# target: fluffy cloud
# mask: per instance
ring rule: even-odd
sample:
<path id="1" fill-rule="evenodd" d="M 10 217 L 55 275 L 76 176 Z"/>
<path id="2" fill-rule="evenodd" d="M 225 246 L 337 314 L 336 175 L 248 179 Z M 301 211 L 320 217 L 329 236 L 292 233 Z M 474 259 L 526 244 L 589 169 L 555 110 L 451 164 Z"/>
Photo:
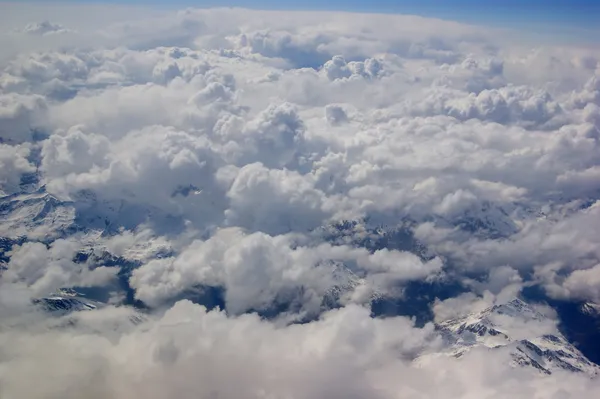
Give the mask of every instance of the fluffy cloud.
<path id="1" fill-rule="evenodd" d="M 23 284 L 31 289 L 34 295 L 48 294 L 59 288 L 70 286 L 100 286 L 105 285 L 113 279 L 116 270 L 103 267 L 96 267 L 92 268 L 87 264 L 78 264 L 72 261 L 78 247 L 76 242 L 65 240 L 57 240 L 49 247 L 41 243 L 32 242 L 13 247 L 7 271 L 2 276 L 2 283 L 16 283 Z"/>
<path id="2" fill-rule="evenodd" d="M 208 240 L 194 242 L 175 258 L 156 259 L 135 270 L 131 278 L 131 284 L 136 290 L 137 297 L 149 305 L 157 306 L 166 299 L 178 297 L 181 292 L 198 287 L 221 287 L 225 289 L 225 306 L 230 313 L 238 314 L 252 310 L 267 310 L 279 306 L 289 306 L 308 316 L 314 316 L 322 310 L 324 298 L 334 290 L 348 290 L 344 294 L 351 298 L 357 296 L 355 291 L 378 290 L 382 292 L 400 282 L 420 279 L 441 270 L 443 264 L 439 258 L 425 263 L 411 253 L 383 249 L 372 254 L 364 249 L 357 249 L 347 246 L 332 246 L 324 243 L 317 246 L 299 246 L 293 236 L 280 235 L 275 237 L 261 233 L 246 234 L 239 228 L 221 229 Z M 347 269 L 354 270 L 350 278 L 343 272 Z M 366 280 L 358 277 L 366 275 Z"/>
<path id="3" fill-rule="evenodd" d="M 40 35 L 59 34 L 71 32 L 69 30 L 60 24 L 52 23 L 46 20 L 39 23 L 33 23 L 27 24 L 23 30 L 24 33 L 35 35 Z"/>
<path id="4" fill-rule="evenodd" d="M 257 398 L 280 396 L 311 398 L 342 394 L 349 397 L 406 398 L 427 398 L 476 397 L 484 392 L 491 398 L 505 397 L 507 393 L 517 398 L 561 398 L 592 397 L 599 389 L 597 381 L 570 373 L 547 379 L 502 365 L 505 354 L 492 355 L 476 351 L 466 355 L 460 360 L 449 358 L 436 359 L 435 365 L 409 366 L 409 362 L 422 348 L 434 348 L 439 342 L 431 341 L 432 327 L 416 329 L 407 318 L 372 319 L 367 309 L 351 306 L 325 314 L 321 320 L 308 324 L 278 327 L 253 315 L 230 317 L 219 311 L 208 312 L 202 307 L 182 300 L 161 317 L 137 328 L 121 329 L 117 340 L 110 340 L 96 332 L 81 333 L 94 324 L 88 315 L 77 316 L 72 322 L 77 326 L 71 333 L 60 331 L 45 334 L 35 331 L 19 335 L 3 332 L 0 339 L 3 344 L 3 365 L 12 364 L 2 373 L 2 393 L 6 396 L 21 394 L 31 398 L 54 396 L 72 398 L 81 396 L 122 398 L 129 397 L 160 398 L 167 396 L 232 398 L 241 395 Z M 105 319 L 122 320 L 127 314 L 105 309 L 98 311 Z M 29 382 L 32 374 L 39 376 L 36 385 Z"/>
<path id="5" fill-rule="evenodd" d="M 45 99 L 38 95 L 22 95 L 14 93 L 0 94 L 0 141 L 7 143 L 20 143 L 33 141 L 36 131 L 43 133 L 44 122 L 46 117 L 47 105 Z"/>
<path id="6" fill-rule="evenodd" d="M 600 298 L 600 278 L 599 276 L 600 266 L 596 265 L 590 269 L 574 270 L 562 283 L 560 287 L 551 286 L 551 290 L 559 297 L 563 296 L 579 298 L 590 301 L 598 302 Z"/>
<path id="7" fill-rule="evenodd" d="M 318 227 L 326 219 L 327 205 L 325 195 L 311 186 L 315 185 L 309 176 L 305 177 L 295 172 L 267 169 L 261 164 L 250 164 L 240 169 L 227 194 L 230 199 L 230 207 L 226 212 L 226 218 L 230 224 L 275 233 L 284 233 L 288 231 L 306 231 Z"/>
<path id="8" fill-rule="evenodd" d="M 35 172 L 35 168 L 27 159 L 30 154 L 30 149 L 25 146 L 13 146 L 2 144 L 0 144 L 0 183 L 1 191 L 5 194 L 11 194 L 19 190 L 22 174 Z"/>
<path id="9" fill-rule="evenodd" d="M 474 351 L 460 359 L 441 358 L 433 365 L 411 363 L 417 355 L 440 349 L 432 323 L 418 328 L 408 317 L 375 318 L 368 307 L 371 301 L 406 301 L 401 313 L 422 318 L 411 302 L 425 301 L 433 321 L 447 320 L 508 300 L 529 286 L 541 287 L 548 296 L 564 300 L 599 301 L 600 169 L 600 53 L 594 49 L 524 40 L 521 32 L 495 30 L 411 16 L 255 11 L 233 9 L 108 12 L 104 7 L 43 9 L 25 21 L 53 19 L 60 10 L 60 21 L 79 33 L 50 22 L 26 25 L 13 5 L 16 28 L 0 37 L 8 50 L 0 61 L 0 232 L 0 320 L 0 355 L 0 397 L 252 397 L 261 398 L 370 397 L 545 398 L 594 397 L 598 381 L 568 374 L 539 379 L 511 366 L 509 353 Z M 96 311 L 49 318 L 31 305 L 30 300 L 64 287 L 77 287 L 107 305 Z M 557 332 L 555 320 L 544 325 L 510 324 L 518 338 Z M 222 312 L 180 299 L 214 295 Z M 413 287 L 453 287 L 433 294 Z M 89 14 L 98 14 L 98 23 L 83 24 Z"/>
<path id="10" fill-rule="evenodd" d="M 355 61 L 347 63 L 343 56 L 337 55 L 323 65 L 323 70 L 329 80 L 334 80 L 354 77 L 375 78 L 383 73 L 383 68 L 380 62 L 376 59 L 369 58 L 364 61 Z"/>

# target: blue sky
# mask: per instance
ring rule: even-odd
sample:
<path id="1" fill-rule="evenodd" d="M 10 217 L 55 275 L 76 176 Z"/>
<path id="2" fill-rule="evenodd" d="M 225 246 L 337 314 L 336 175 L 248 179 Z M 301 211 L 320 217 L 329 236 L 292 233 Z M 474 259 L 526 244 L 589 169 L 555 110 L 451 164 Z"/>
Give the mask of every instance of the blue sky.
<path id="1" fill-rule="evenodd" d="M 548 29 L 581 31 L 592 30 L 598 32 L 600 24 L 600 0 L 61 0 L 60 3 L 110 3 L 160 6 L 165 8 L 231 6 L 268 9 L 336 10 L 368 12 L 397 13 L 411 14 L 448 19 L 464 22 L 507 27 L 542 28 Z M 49 3 L 53 0 L 21 0 L 20 3 L 27 2 Z"/>

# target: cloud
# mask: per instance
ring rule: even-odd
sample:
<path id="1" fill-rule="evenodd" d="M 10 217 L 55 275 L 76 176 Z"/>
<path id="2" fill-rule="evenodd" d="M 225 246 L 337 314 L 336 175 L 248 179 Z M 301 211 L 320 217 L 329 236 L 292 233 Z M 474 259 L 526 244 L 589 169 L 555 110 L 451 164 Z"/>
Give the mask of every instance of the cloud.
<path id="1" fill-rule="evenodd" d="M 66 28 L 62 25 L 56 23 L 52 23 L 48 20 L 37 23 L 33 23 L 27 24 L 23 30 L 24 33 L 34 35 L 39 35 L 62 34 L 72 32 Z"/>
<path id="2" fill-rule="evenodd" d="M 455 297 L 444 300 L 437 300 L 433 305 L 433 310 L 436 322 L 440 322 L 464 316 L 466 314 L 480 312 L 494 304 L 494 300 L 493 295 L 487 291 L 482 298 L 473 293 L 465 293 Z"/>
<path id="3" fill-rule="evenodd" d="M 25 146 L 12 146 L 4 144 L 0 144 L 0 187 L 2 187 L 2 192 L 6 195 L 19 191 L 19 185 L 21 182 L 21 177 L 27 173 L 33 173 L 36 169 L 27 159 L 30 154 L 30 149 Z"/>
<path id="4" fill-rule="evenodd" d="M 490 397 L 499 398 L 509 392 L 517 398 L 536 397 L 584 397 L 598 390 L 597 382 L 582 376 L 566 373 L 558 378 L 534 378 L 535 374 L 503 366 L 504 352 L 473 351 L 461 359 L 441 358 L 432 366 L 411 367 L 408 362 L 417 351 L 436 345 L 431 340 L 432 328 L 416 329 L 407 318 L 372 319 L 365 308 L 351 306 L 325 314 L 321 320 L 308 324 L 278 327 L 253 315 L 230 318 L 220 311 L 207 312 L 203 307 L 182 300 L 151 324 L 122 330 L 117 340 L 108 340 L 97 332 L 79 333 L 94 324 L 84 316 L 77 317 L 74 329 L 45 334 L 34 331 L 18 336 L 3 331 L 2 342 L 11 339 L 12 345 L 4 350 L 3 362 L 16 362 L 2 374 L 2 393 L 6 395 L 21 394 L 34 398 L 58 395 L 69 398 L 83 394 L 93 397 L 136 397 L 157 398 L 175 395 L 186 398 L 209 396 L 232 398 L 242 394 L 257 398 L 266 395 L 289 395 L 300 399 L 340 394 L 352 397 L 394 398 L 399 397 L 430 398 L 471 397 L 485 391 Z M 128 316 L 107 309 L 95 314 L 118 320 Z M 40 376 L 37 385 L 26 382 L 32 374 Z"/>
<path id="5" fill-rule="evenodd" d="M 599 51 L 575 44 L 567 48 L 514 32 L 410 16 L 224 9 L 171 11 L 100 6 L 35 6 L 28 13 L 11 4 L 16 32 L 0 34 L 0 45 L 7 49 L 0 60 L 0 381 L 1 397 L 195 397 L 318 398 L 322 397 L 421 398 L 524 397 L 543 398 L 594 397 L 599 381 L 567 373 L 544 377 L 510 365 L 510 353 L 474 350 L 460 359 L 440 358 L 430 365 L 411 363 L 417 355 L 438 353 L 441 343 L 432 323 L 469 314 L 516 297 L 524 287 L 540 287 L 550 297 L 568 301 L 598 301 L 600 150 Z M 106 305 L 91 312 L 48 317 L 30 300 L 70 286 Z M 557 332 L 556 319 L 546 323 L 504 320 L 518 338 Z M 375 317 L 378 303 L 412 317 Z M 23 26 L 31 20 L 51 21 Z"/>
<path id="6" fill-rule="evenodd" d="M 597 265 L 589 269 L 576 270 L 571 273 L 564 281 L 562 284 L 562 293 L 568 297 L 573 297 L 596 302 L 600 299 L 600 282 L 598 273 L 600 267 Z"/>
<path id="7" fill-rule="evenodd" d="M 347 113 L 341 105 L 332 104 L 328 104 L 325 108 L 325 117 L 327 121 L 333 125 L 342 123 L 347 121 L 348 117 Z"/>
<path id="8" fill-rule="evenodd" d="M 284 233 L 290 231 L 308 231 L 321 225 L 334 210 L 328 210 L 327 199 L 323 193 L 313 187 L 313 183 L 309 176 L 304 177 L 296 172 L 266 168 L 260 163 L 246 165 L 240 169 L 227 194 L 230 201 L 230 208 L 224 213 L 229 224 L 275 233 Z"/>
<path id="9" fill-rule="evenodd" d="M 2 276 L 2 283 L 18 283 L 26 285 L 32 291 L 33 295 L 47 295 L 59 288 L 73 286 L 103 286 L 110 282 L 114 277 L 116 270 L 103 267 L 89 268 L 94 265 L 78 264 L 72 261 L 78 247 L 76 242 L 65 240 L 55 240 L 49 248 L 41 243 L 29 242 L 12 248 L 8 269 Z"/>
<path id="10" fill-rule="evenodd" d="M 38 95 L 22 95 L 14 93 L 0 94 L 0 138 L 3 143 L 16 144 L 32 141 L 36 130 L 41 129 L 44 125 L 47 115 L 47 104 L 44 98 Z"/>
<path id="11" fill-rule="evenodd" d="M 346 246 L 332 246 L 324 243 L 317 246 L 298 246 L 293 236 L 272 236 L 262 233 L 245 234 L 240 228 L 221 229 L 208 240 L 194 242 L 176 257 L 152 260 L 133 272 L 131 283 L 139 299 L 152 306 L 158 306 L 167 299 L 176 297 L 182 292 L 199 287 L 221 287 L 225 289 L 225 306 L 228 312 L 239 314 L 252 310 L 262 311 L 281 306 L 288 306 L 300 313 L 312 316 L 319 314 L 324 307 L 324 299 L 334 290 L 346 290 L 345 295 L 353 297 L 353 291 L 363 289 L 385 291 L 407 281 L 420 279 L 442 270 L 442 261 L 436 258 L 426 263 L 410 253 L 384 249 L 371 254 L 364 249 L 357 249 Z M 349 276 L 345 273 L 348 269 L 354 272 Z M 358 279 L 363 274 L 366 279 Z"/>

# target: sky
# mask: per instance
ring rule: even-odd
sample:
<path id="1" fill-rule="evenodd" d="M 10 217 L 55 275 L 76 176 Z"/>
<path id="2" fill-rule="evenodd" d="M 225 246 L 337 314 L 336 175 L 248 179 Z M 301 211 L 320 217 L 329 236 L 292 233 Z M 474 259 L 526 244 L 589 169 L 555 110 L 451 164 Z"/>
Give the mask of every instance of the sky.
<path id="1" fill-rule="evenodd" d="M 312 0 L 232 0 L 225 1 L 207 0 L 70 0 L 52 1 L 24 0 L 19 3 L 58 4 L 69 4 L 104 3 L 141 6 L 150 6 L 154 8 L 173 9 L 188 7 L 204 8 L 213 7 L 240 7 L 258 9 L 301 10 L 329 10 L 355 12 L 412 14 L 427 17 L 453 20 L 466 23 L 497 27 L 516 28 L 543 36 L 550 35 L 562 42 L 575 41 L 598 45 L 600 30 L 600 2 L 592 0 L 576 0 L 572 1 L 560 0 L 545 1 L 541 0 L 512 0 L 504 1 L 458 0 L 454 1 L 438 0 L 375 0 L 371 1 L 357 0 L 332 0 L 328 1 Z M 14 3 L 14 1 L 0 0 L 0 2 Z"/>
<path id="2" fill-rule="evenodd" d="M 230 0 L 226 1 L 204 0 L 72 0 L 51 1 L 26 0 L 22 2 L 41 3 L 111 3 L 135 5 L 149 5 L 169 8 L 192 7 L 244 7 L 260 9 L 332 10 L 413 14 L 431 17 L 448 18 L 468 22 L 485 22 L 506 24 L 522 22 L 553 23 L 592 28 L 600 21 L 600 4 L 593 0 L 552 0 L 548 1 L 540 0 L 493 0 L 489 1 L 473 0 L 457 0 L 453 1 L 437 0 L 375 0 L 371 1 L 357 0 L 331 0 L 327 1 L 309 0 Z"/>

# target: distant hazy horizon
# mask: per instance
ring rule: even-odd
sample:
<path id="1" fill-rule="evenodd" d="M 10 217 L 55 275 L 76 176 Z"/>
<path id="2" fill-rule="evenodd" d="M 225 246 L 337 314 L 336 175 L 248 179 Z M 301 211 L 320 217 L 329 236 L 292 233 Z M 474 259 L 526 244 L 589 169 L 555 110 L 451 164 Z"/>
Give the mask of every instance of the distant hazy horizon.
<path id="1" fill-rule="evenodd" d="M 187 7 L 204 8 L 238 7 L 263 10 L 342 11 L 349 12 L 405 14 L 444 19 L 467 23 L 499 27 L 523 29 L 541 34 L 550 34 L 576 40 L 581 40 L 597 44 L 600 40 L 597 35 L 600 31 L 600 2 L 591 0 L 575 0 L 571 1 L 557 0 L 552 1 L 534 0 L 483 1 L 479 0 L 457 0 L 453 1 L 437 0 L 377 0 L 367 1 L 349 0 L 345 1 L 339 0 L 324 1 L 316 0 L 287 0 L 282 1 L 270 0 L 231 0 L 227 1 L 207 0 L 63 0 L 56 1 L 24 0 L 18 2 L 7 0 L 0 0 L 0 3 L 25 4 L 41 4 L 45 6 L 56 4 L 113 4 L 129 6 L 138 6 L 167 9 L 175 9 Z"/>

